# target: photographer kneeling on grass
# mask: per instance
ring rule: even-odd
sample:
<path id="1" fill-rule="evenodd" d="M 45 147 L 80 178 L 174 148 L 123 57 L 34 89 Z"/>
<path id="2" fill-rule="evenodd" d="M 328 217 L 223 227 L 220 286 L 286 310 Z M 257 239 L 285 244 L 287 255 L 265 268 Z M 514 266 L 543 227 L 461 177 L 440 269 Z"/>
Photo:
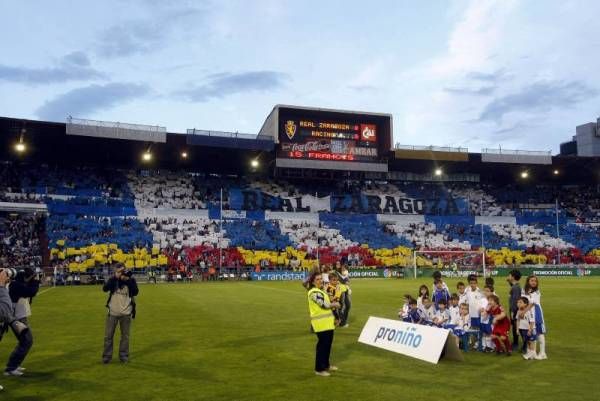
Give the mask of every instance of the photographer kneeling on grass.
<path id="1" fill-rule="evenodd" d="M 119 348 L 119 358 L 122 363 L 128 362 L 129 356 L 129 339 L 131 322 L 135 317 L 135 302 L 134 297 L 138 295 L 139 291 L 136 281 L 132 276 L 132 272 L 120 266 L 115 272 L 114 276 L 109 279 L 103 286 L 103 292 L 110 292 L 106 306 L 109 311 L 106 319 L 104 345 L 104 350 L 102 359 L 105 364 L 111 362 L 113 351 L 113 339 L 117 325 L 120 325 L 121 336 Z"/>

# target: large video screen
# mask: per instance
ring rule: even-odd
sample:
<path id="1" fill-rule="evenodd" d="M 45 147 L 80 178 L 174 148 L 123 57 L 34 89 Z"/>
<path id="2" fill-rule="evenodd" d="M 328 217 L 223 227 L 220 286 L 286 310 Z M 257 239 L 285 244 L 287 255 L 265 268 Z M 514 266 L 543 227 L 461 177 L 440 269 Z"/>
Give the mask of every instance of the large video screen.
<path id="1" fill-rule="evenodd" d="M 373 162 L 380 161 L 383 153 L 389 150 L 389 140 L 383 140 L 390 135 L 389 122 L 379 116 L 323 112 L 297 110 L 282 110 L 279 116 L 279 143 L 278 158 L 332 161 L 350 161 Z"/>

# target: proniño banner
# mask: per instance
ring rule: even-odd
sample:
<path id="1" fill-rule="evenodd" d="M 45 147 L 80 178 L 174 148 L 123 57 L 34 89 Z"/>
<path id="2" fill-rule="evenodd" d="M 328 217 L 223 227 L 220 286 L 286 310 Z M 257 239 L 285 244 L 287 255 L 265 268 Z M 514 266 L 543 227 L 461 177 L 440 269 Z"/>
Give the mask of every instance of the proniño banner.
<path id="1" fill-rule="evenodd" d="M 361 343 L 436 364 L 443 355 L 447 358 L 462 361 L 463 357 L 458 348 L 456 340 L 450 337 L 450 330 L 430 326 L 414 324 L 400 321 L 370 316 L 362 330 L 358 341 Z"/>

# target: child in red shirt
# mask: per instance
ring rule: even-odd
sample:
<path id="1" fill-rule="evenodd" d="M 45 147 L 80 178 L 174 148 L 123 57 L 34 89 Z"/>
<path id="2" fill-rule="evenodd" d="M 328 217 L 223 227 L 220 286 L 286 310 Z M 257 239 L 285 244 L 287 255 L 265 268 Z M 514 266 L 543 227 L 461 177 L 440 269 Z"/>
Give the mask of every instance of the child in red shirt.
<path id="1" fill-rule="evenodd" d="M 511 356 L 511 344 L 509 340 L 508 333 L 510 329 L 510 321 L 504 310 L 500 304 L 498 296 L 494 295 L 490 295 L 488 298 L 488 308 L 487 313 L 491 316 L 493 316 L 492 327 L 492 335 L 491 337 L 495 344 L 497 353 L 501 353 L 505 352 L 507 356 Z"/>

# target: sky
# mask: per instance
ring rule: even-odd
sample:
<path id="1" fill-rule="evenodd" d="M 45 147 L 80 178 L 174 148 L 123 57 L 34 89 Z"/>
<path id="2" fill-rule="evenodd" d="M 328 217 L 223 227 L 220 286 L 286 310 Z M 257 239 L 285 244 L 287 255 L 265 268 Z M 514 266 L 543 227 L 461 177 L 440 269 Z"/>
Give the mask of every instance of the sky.
<path id="1" fill-rule="evenodd" d="M 0 105 L 0 116 L 65 122 L 68 115 L 81 118 L 165 126 L 169 132 L 184 132 L 189 128 L 256 133 L 275 104 L 283 104 L 388 113 L 394 116 L 394 143 L 410 145 L 461 146 L 475 153 L 487 148 L 557 151 L 560 143 L 571 139 L 577 125 L 598 120 L 600 111 L 600 1 L 509 0 L 374 1 L 198 0 L 193 1 L 125 0 L 82 1 L 0 0 Z"/>

